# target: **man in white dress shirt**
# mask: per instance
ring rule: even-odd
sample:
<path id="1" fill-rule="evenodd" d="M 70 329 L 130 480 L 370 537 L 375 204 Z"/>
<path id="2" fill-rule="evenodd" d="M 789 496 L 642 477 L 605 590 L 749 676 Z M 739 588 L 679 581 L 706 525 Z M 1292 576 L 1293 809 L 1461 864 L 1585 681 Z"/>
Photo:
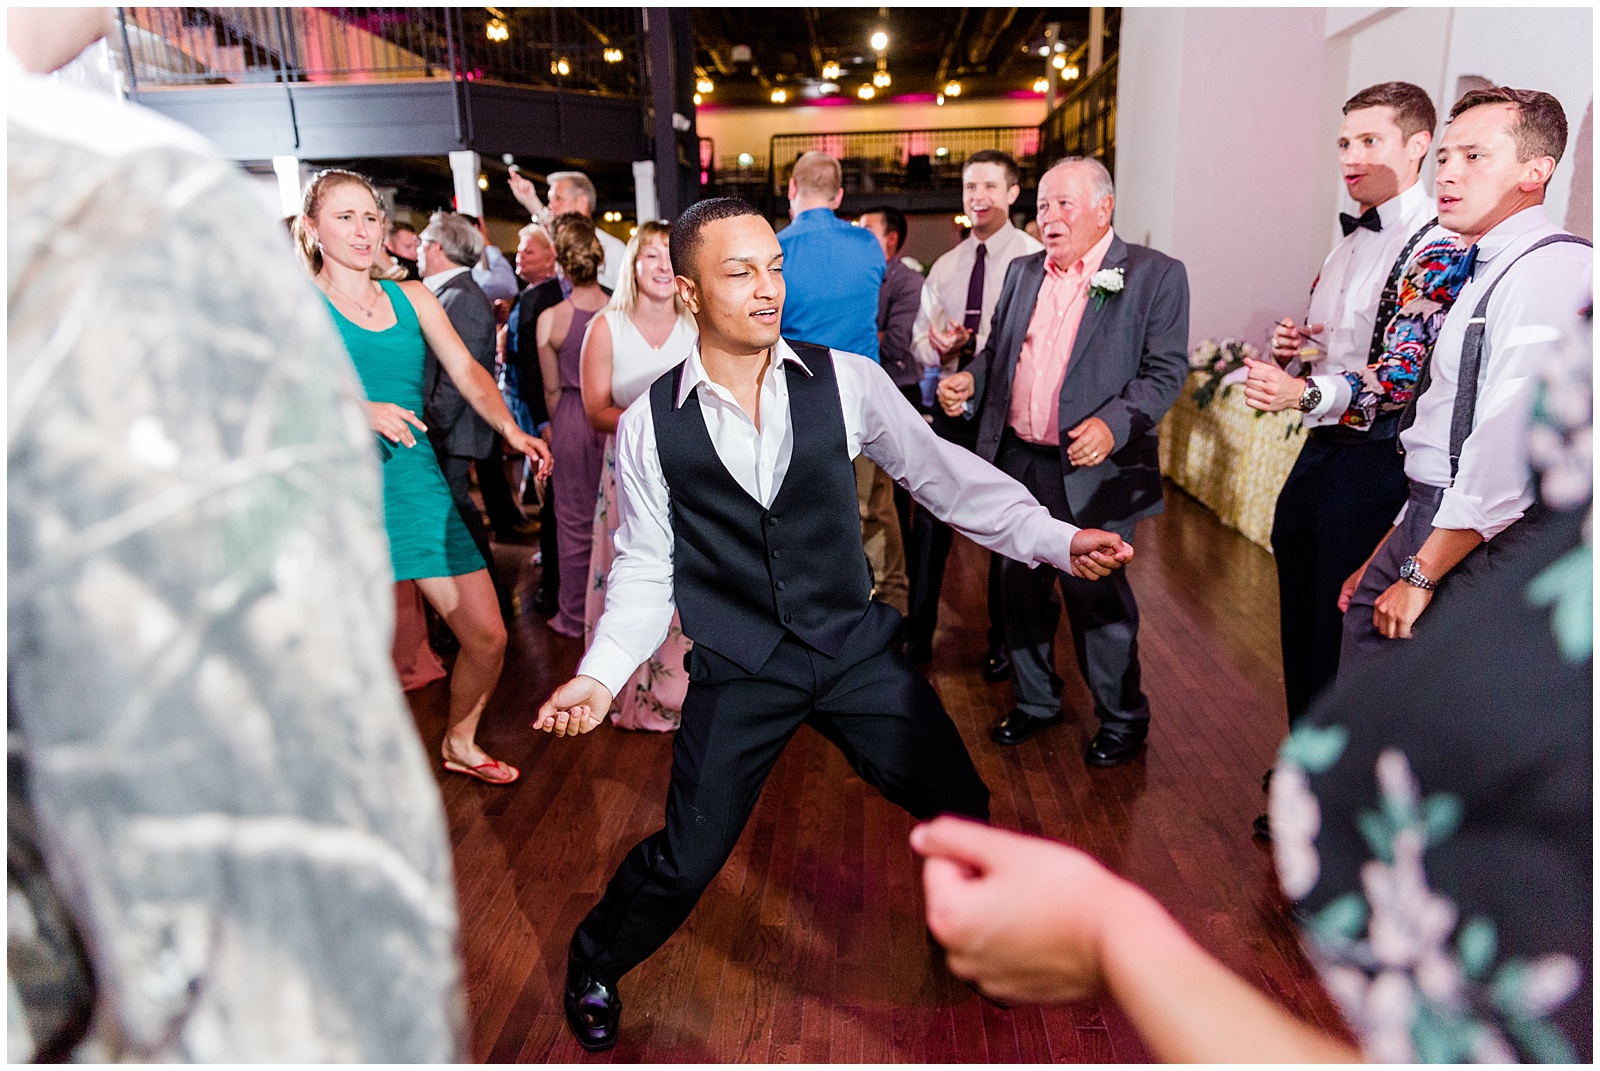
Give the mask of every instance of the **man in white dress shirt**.
<path id="1" fill-rule="evenodd" d="M 513 169 L 508 178 L 514 196 L 530 213 L 532 218 L 548 228 L 552 219 L 567 212 L 576 212 L 592 219 L 597 203 L 597 191 L 591 179 L 584 172 L 574 171 L 553 172 L 549 176 L 549 205 L 545 205 L 538 196 L 534 183 Z M 605 254 L 598 275 L 598 283 L 609 292 L 616 291 L 618 273 L 626 251 L 626 244 L 596 225 L 596 235 Z"/>
<path id="2" fill-rule="evenodd" d="M 1434 200 L 1419 178 L 1438 118 L 1426 91 L 1406 82 L 1386 82 L 1362 90 L 1347 101 L 1337 142 L 1340 173 L 1360 215 L 1339 214 L 1343 236 L 1326 258 L 1314 286 L 1304 327 L 1286 318 L 1273 330 L 1272 361 L 1249 361 L 1246 403 L 1262 411 L 1300 410 L 1309 435 L 1278 499 L 1271 542 L 1279 577 L 1281 638 L 1287 708 L 1291 728 L 1335 678 L 1344 620 L 1338 603 L 1341 585 L 1383 539 L 1408 493 L 1403 461 L 1395 446 L 1401 412 L 1444 312 L 1416 320 L 1422 337 L 1407 333 L 1408 368 L 1386 360 L 1386 330 L 1397 312 L 1403 276 L 1411 258 L 1434 243 L 1455 243 L 1436 222 Z M 1404 373 L 1404 383 L 1380 383 L 1395 390 L 1367 391 L 1368 368 Z"/>
<path id="3" fill-rule="evenodd" d="M 578 674 L 545 702 L 534 727 L 569 735 L 590 731 L 605 717 L 615 692 L 664 639 L 675 607 L 694 647 L 687 661 L 690 682 L 676 739 L 665 827 L 633 848 L 571 942 L 564 1006 L 569 1027 L 586 1050 L 612 1047 L 621 1015 L 616 981 L 653 952 L 681 925 L 734 846 L 768 773 L 791 736 L 808 721 L 842 750 L 860 775 L 918 818 L 949 811 L 986 820 L 989 794 L 937 695 L 897 648 L 900 614 L 870 596 L 870 578 L 860 539 L 853 457 L 863 452 L 945 521 L 999 554 L 1092 577 L 1108 575 L 1133 555 L 1118 535 L 1057 522 L 1019 484 L 972 454 L 938 440 L 877 364 L 865 357 L 779 337 L 784 295 L 781 248 L 768 222 L 750 204 L 727 197 L 696 203 L 674 224 L 670 241 L 679 292 L 700 326 L 698 348 L 626 411 L 617 429 L 617 481 L 620 522 L 606 608 Z"/>
<path id="4" fill-rule="evenodd" d="M 1397 638 L 1410 638 L 1435 597 L 1457 598 L 1514 555 L 1543 521 L 1535 503 L 1526 445 L 1536 377 L 1577 310 L 1590 303 L 1593 255 L 1588 243 L 1549 223 L 1543 204 L 1547 184 L 1564 150 L 1568 127 L 1561 103 L 1548 93 L 1500 87 L 1470 92 L 1455 104 L 1438 151 L 1437 199 L 1440 222 L 1468 246 L 1472 273 L 1447 316 L 1400 433 L 1410 490 L 1400 518 L 1366 566 L 1349 580 L 1340 673 L 1348 673 Z"/>
<path id="5" fill-rule="evenodd" d="M 930 269 L 922 291 L 920 308 L 912 328 L 912 350 L 923 365 L 949 374 L 966 367 L 988 340 L 993 315 L 1010 262 L 1043 249 L 1043 244 L 1012 225 L 1009 214 L 1020 193 L 1018 166 L 1009 154 L 996 150 L 981 150 L 970 155 L 963 166 L 963 209 L 972 225 L 969 236 L 939 258 Z M 907 556 L 911 577 L 911 607 L 906 627 L 908 650 L 914 662 L 929 661 L 945 564 L 952 541 L 951 529 L 923 511 L 916 511 Z M 1004 645 L 998 585 L 998 560 L 991 559 L 988 577 L 989 646 L 983 671 L 985 678 L 996 682 L 1010 676 L 1010 661 Z M 949 417 L 936 406 L 932 416 L 936 434 L 969 450 L 975 447 L 978 422 Z"/>

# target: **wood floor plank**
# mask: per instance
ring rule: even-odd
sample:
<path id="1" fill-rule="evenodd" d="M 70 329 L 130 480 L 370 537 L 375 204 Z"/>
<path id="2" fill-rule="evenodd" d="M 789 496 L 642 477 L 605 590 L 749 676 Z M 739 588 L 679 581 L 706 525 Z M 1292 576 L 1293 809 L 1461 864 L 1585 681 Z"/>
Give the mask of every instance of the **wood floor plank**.
<path id="1" fill-rule="evenodd" d="M 501 684 L 486 711 L 479 737 L 486 749 L 523 769 L 522 779 L 505 789 L 437 771 L 454 856 L 473 1059 L 500 1062 L 1141 1062 L 1150 1056 L 1125 1016 L 1106 1000 L 1059 1007 L 996 1008 L 956 980 L 925 933 L 920 866 L 906 841 L 913 821 L 866 786 L 821 735 L 804 726 L 780 758 L 733 854 L 682 930 L 622 982 L 623 1038 L 611 1054 L 586 1055 L 567 1032 L 560 1009 L 567 941 L 628 849 L 660 826 L 671 765 L 671 736 L 602 728 L 585 737 L 558 740 L 528 729 L 539 704 L 576 667 L 580 644 L 553 634 L 525 602 L 539 579 L 526 547 L 496 546 L 496 563 L 516 581 L 519 603 Z M 1011 749 L 992 745 L 988 729 L 1011 707 L 1010 685 L 984 682 L 986 555 L 959 537 L 950 558 L 929 676 L 991 789 L 995 824 L 1070 842 L 1149 889 L 1209 951 L 1306 1021 L 1341 1034 L 1344 1026 L 1301 952 L 1267 852 L 1249 838 L 1249 821 L 1265 805 L 1259 782 L 1284 732 L 1275 573 L 1270 555 L 1227 530 L 1193 500 L 1169 488 L 1167 513 L 1139 525 L 1130 577 L 1141 604 L 1141 657 L 1153 721 L 1146 754 L 1115 770 L 1090 770 L 1081 754 L 1096 725 L 1064 619 L 1057 644 L 1067 722 Z M 448 690 L 441 681 L 409 696 L 419 733 L 432 756 L 443 734 Z"/>

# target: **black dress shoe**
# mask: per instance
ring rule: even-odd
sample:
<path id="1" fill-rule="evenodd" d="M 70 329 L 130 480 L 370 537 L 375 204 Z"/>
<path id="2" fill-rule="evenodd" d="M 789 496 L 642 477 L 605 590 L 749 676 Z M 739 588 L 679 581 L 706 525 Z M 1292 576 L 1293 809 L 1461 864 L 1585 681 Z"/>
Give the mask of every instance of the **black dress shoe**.
<path id="1" fill-rule="evenodd" d="M 1011 675 L 1011 659 L 1009 650 L 1003 645 L 996 644 L 991 647 L 981 674 L 987 682 L 997 682 L 1009 679 Z"/>
<path id="2" fill-rule="evenodd" d="M 1272 844 L 1272 839 L 1269 816 L 1264 814 L 1256 817 L 1252 824 L 1253 835 L 1268 844 Z"/>
<path id="3" fill-rule="evenodd" d="M 587 1052 L 607 1051 L 616 1044 L 620 1020 L 621 1002 L 615 988 L 595 980 L 583 969 L 569 961 L 567 982 L 563 1002 L 567 1025 L 577 1041 Z"/>
<path id="4" fill-rule="evenodd" d="M 1091 766 L 1103 768 L 1116 766 L 1131 760 L 1143 750 L 1148 727 L 1137 723 L 1133 725 L 1121 724 L 1103 724 L 1091 741 L 1085 753 L 1085 762 Z"/>
<path id="5" fill-rule="evenodd" d="M 1037 718 L 1029 715 L 1018 709 L 1012 709 L 991 731 L 991 740 L 1002 745 L 1012 745 L 1019 744 L 1044 728 L 1062 723 L 1065 719 L 1064 713 L 1048 718 Z"/>

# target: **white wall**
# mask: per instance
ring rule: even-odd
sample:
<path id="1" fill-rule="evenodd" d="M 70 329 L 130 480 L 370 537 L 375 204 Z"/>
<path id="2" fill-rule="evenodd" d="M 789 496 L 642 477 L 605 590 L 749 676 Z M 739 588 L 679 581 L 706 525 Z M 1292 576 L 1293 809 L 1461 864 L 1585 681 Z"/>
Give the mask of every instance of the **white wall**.
<path id="1" fill-rule="evenodd" d="M 1130 7 L 1123 10 L 1118 98 L 1116 227 L 1126 240 L 1150 244 L 1186 262 L 1192 297 L 1191 340 L 1232 335 L 1260 343 L 1276 317 L 1303 314 L 1311 282 L 1337 234 L 1336 212 L 1353 208 L 1338 178 L 1335 142 L 1342 102 L 1367 85 L 1396 78 L 1420 85 L 1433 96 L 1442 122 L 1464 77 L 1551 92 L 1564 103 L 1570 126 L 1568 150 L 1552 181 L 1546 206 L 1552 219 L 1583 235 L 1593 236 L 1593 14 L 1590 8 L 1442 8 L 1164 9 Z M 1431 182 L 1431 159 L 1423 178 Z"/>

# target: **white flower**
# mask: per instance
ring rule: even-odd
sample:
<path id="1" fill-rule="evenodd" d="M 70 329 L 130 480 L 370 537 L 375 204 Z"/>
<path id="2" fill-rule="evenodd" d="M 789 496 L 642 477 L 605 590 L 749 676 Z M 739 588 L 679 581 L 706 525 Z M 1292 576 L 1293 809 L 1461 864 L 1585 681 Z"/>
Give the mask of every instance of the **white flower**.
<path id="1" fill-rule="evenodd" d="M 1525 987 L 1518 996 L 1518 1001 L 1524 1014 L 1530 1018 L 1548 1016 L 1577 991 L 1582 979 L 1582 971 L 1573 957 L 1562 952 L 1538 957 L 1530 966 Z"/>
<path id="2" fill-rule="evenodd" d="M 1299 900 L 1311 891 L 1320 877 L 1320 861 L 1316 846 L 1316 839 L 1320 829 L 1320 808 L 1316 797 L 1311 793 L 1305 771 L 1295 762 L 1281 762 L 1274 772 L 1269 789 L 1269 810 L 1271 818 L 1273 848 L 1281 887 L 1290 899 Z"/>
<path id="3" fill-rule="evenodd" d="M 1091 276 L 1089 281 L 1091 289 L 1108 294 L 1113 294 L 1121 291 L 1125 284 L 1123 269 L 1118 268 L 1112 269 L 1102 269 L 1096 272 Z"/>
<path id="4" fill-rule="evenodd" d="M 1457 923 L 1458 912 L 1453 902 L 1430 891 L 1422 865 L 1423 840 L 1416 829 L 1405 829 L 1395 836 L 1392 847 L 1395 862 L 1390 866 L 1373 859 L 1360 870 L 1365 893 L 1372 912 L 1368 931 L 1371 950 L 1379 963 L 1389 968 L 1414 969 L 1432 956 L 1446 954 L 1443 950 Z"/>

